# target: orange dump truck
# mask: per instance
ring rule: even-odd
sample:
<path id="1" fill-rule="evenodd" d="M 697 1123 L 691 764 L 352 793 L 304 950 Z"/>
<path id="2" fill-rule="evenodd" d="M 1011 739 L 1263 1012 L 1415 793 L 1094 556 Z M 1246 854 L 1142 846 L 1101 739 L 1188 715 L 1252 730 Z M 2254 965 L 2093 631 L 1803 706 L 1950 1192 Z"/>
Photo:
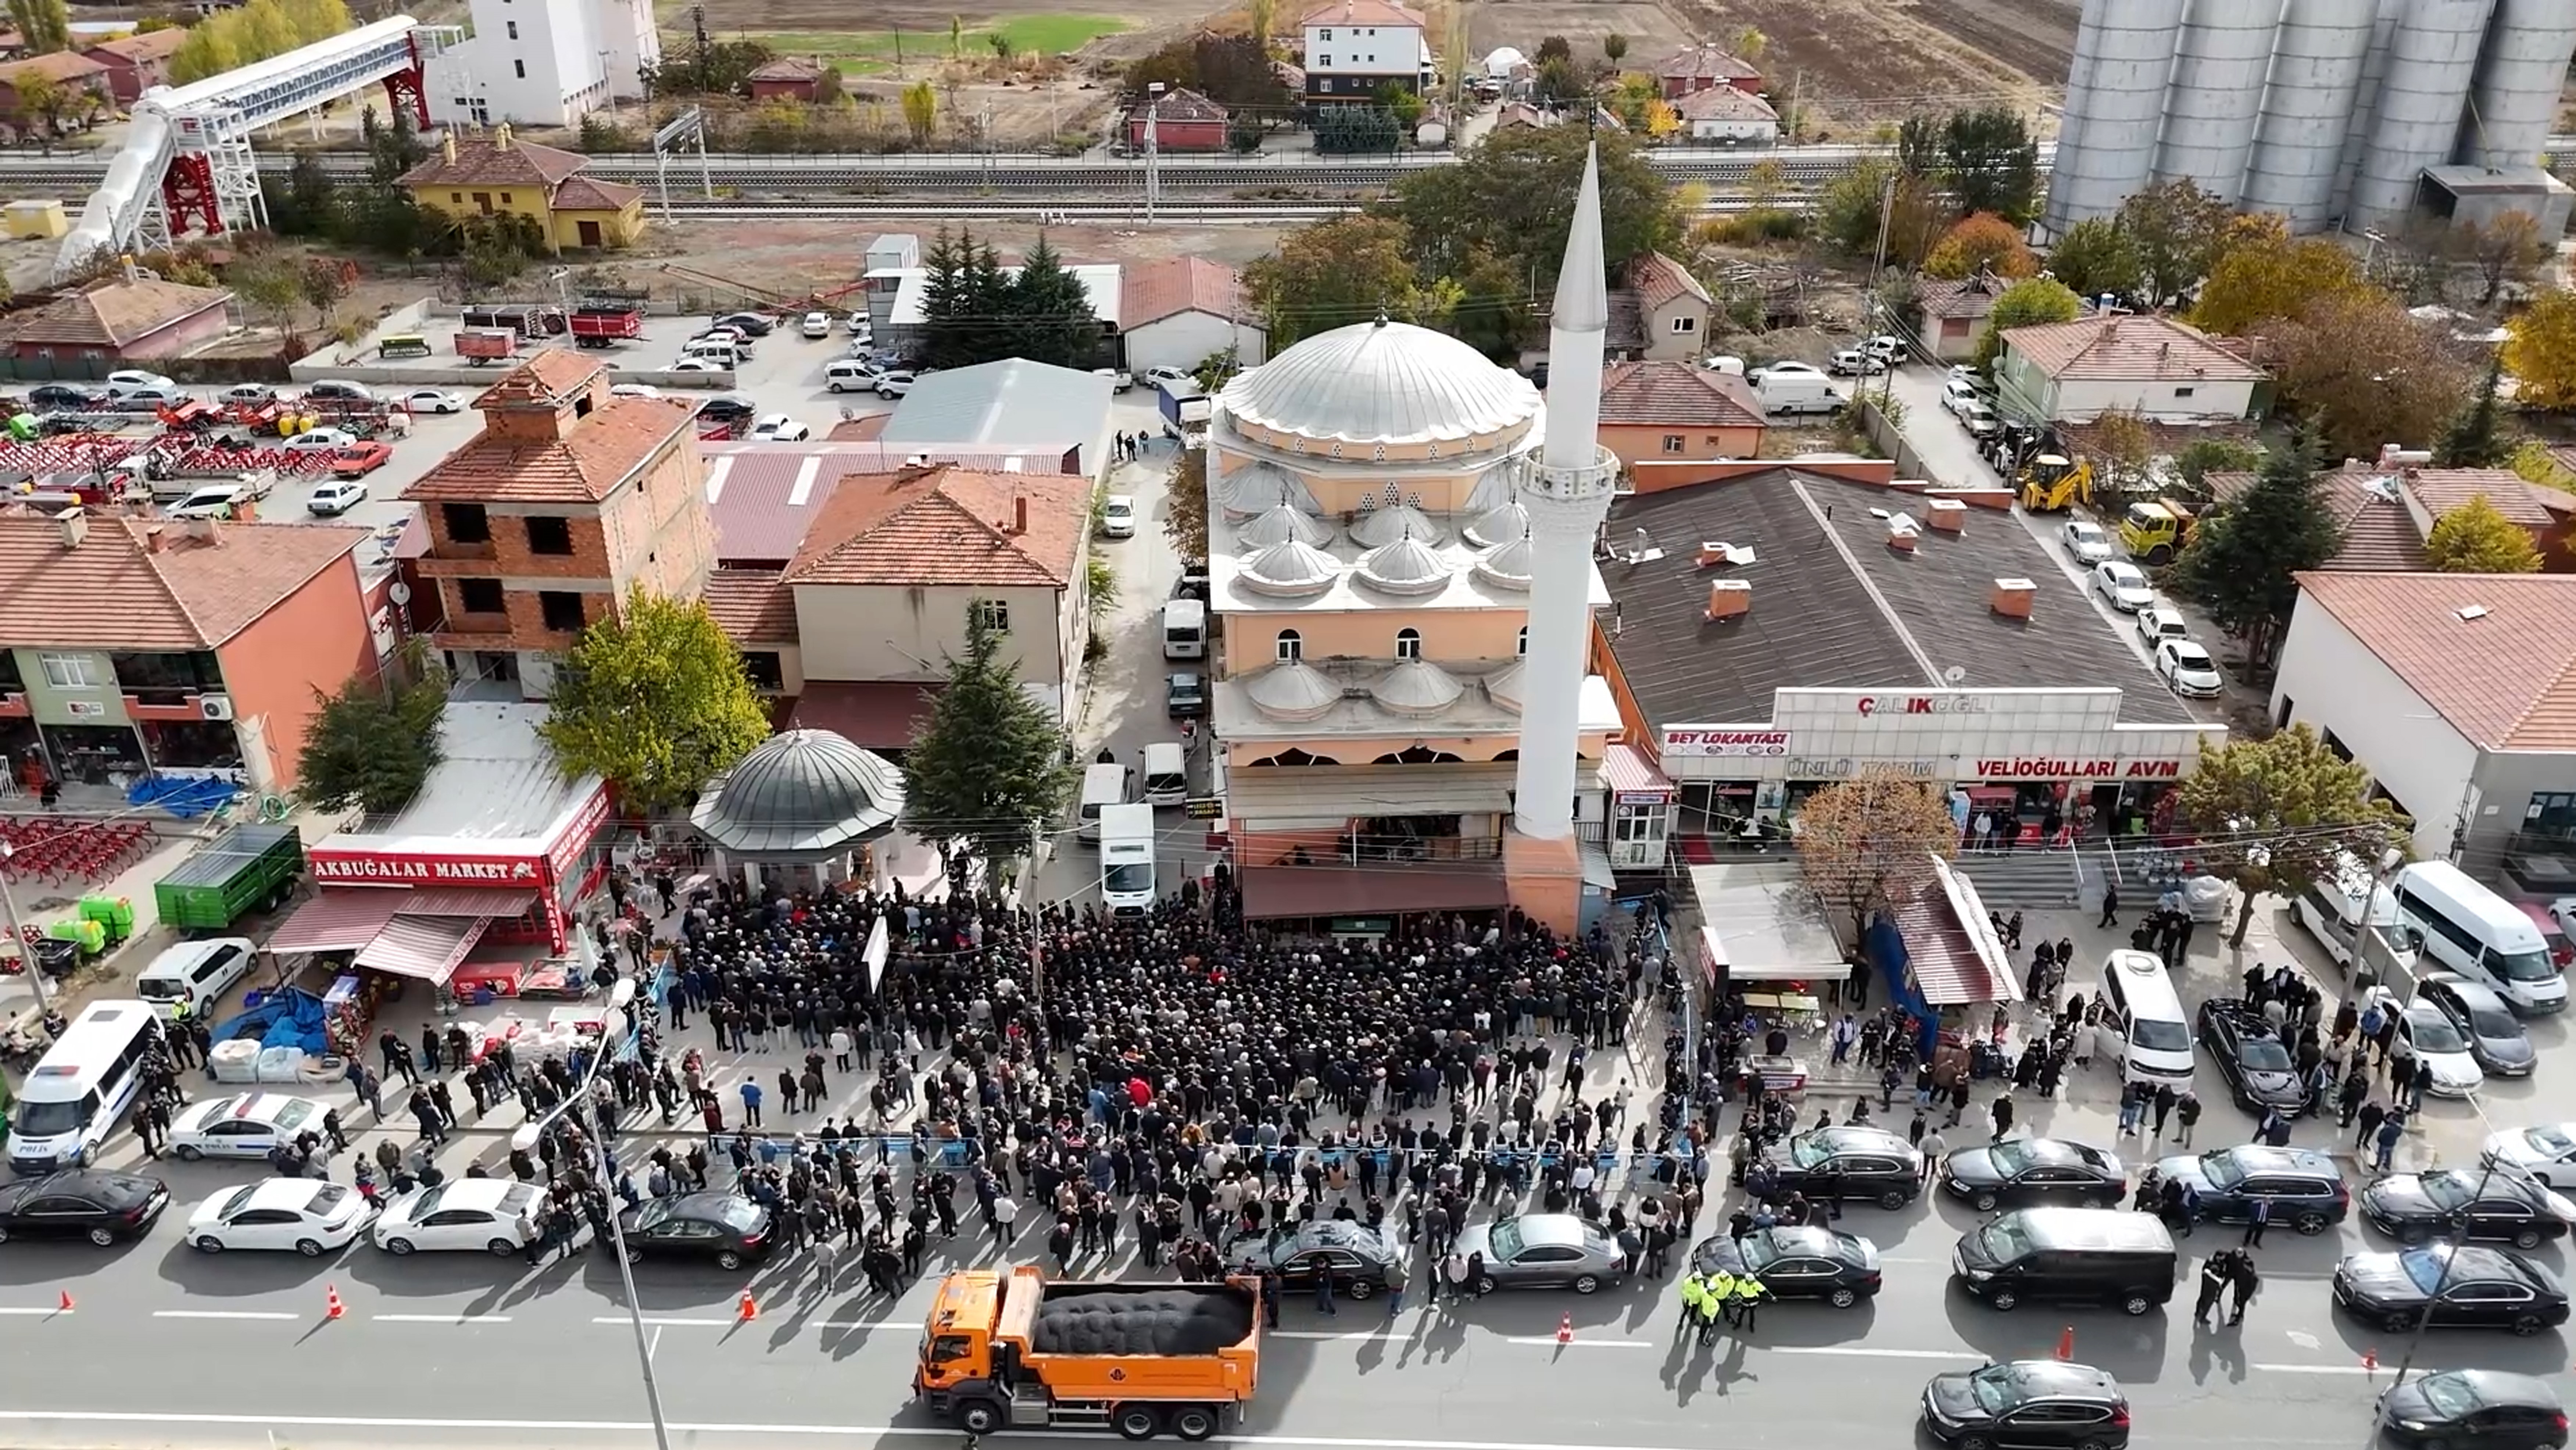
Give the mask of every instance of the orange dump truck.
<path id="1" fill-rule="evenodd" d="M 1032 1265 L 1004 1271 L 964 1271 L 944 1278 L 925 1326 L 913 1388 L 935 1414 L 973 1434 L 1032 1428 L 1111 1429 L 1138 1441 L 1168 1430 L 1183 1440 L 1202 1441 L 1223 1430 L 1255 1392 L 1260 1355 L 1257 1281 L 1246 1278 L 1208 1284 L 1049 1281 Z"/>

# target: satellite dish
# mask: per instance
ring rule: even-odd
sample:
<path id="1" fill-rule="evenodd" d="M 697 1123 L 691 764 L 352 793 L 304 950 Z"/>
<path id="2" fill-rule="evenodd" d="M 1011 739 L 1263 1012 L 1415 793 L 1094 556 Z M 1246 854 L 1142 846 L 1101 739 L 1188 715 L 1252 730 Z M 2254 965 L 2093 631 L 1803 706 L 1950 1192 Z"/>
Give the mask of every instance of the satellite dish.
<path id="1" fill-rule="evenodd" d="M 1964 680 L 1966 673 L 1964 666 L 1954 664 L 1946 669 L 1943 673 L 1944 682 L 1956 687 Z"/>
<path id="2" fill-rule="evenodd" d="M 412 591 L 407 583 L 398 579 L 389 586 L 386 597 L 396 606 L 407 606 L 412 597 Z"/>

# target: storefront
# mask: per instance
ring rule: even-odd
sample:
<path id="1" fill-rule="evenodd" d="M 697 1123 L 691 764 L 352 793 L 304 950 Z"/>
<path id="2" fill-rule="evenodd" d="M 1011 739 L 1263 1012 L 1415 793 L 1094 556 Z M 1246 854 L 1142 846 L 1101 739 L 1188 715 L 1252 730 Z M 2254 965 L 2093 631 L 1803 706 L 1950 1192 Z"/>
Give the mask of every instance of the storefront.
<path id="1" fill-rule="evenodd" d="M 369 902 L 388 895 L 398 903 L 406 898 L 381 888 L 408 886 L 426 898 L 431 890 L 449 909 L 427 914 L 386 906 L 388 924 L 414 914 L 473 924 L 456 928 L 458 954 L 453 961 L 430 961 L 432 942 L 422 937 L 404 957 L 420 969 L 406 973 L 442 981 L 478 940 L 515 944 L 542 942 L 553 955 L 568 952 L 574 906 L 596 886 L 606 870 L 606 854 L 591 849 L 609 814 L 608 790 L 593 780 L 585 792 L 568 801 L 542 834 L 508 839 L 442 838 L 344 833 L 323 839 L 307 852 L 308 870 L 327 889 L 310 911 L 343 889 L 364 891 Z"/>
<path id="2" fill-rule="evenodd" d="M 1607 835 L 1607 858 L 1614 871 L 1651 870 L 1662 865 L 1673 814 L 1674 782 L 1660 770 L 1646 753 L 1631 745 L 1615 743 L 1606 748 L 1603 775 L 1610 799 Z"/>

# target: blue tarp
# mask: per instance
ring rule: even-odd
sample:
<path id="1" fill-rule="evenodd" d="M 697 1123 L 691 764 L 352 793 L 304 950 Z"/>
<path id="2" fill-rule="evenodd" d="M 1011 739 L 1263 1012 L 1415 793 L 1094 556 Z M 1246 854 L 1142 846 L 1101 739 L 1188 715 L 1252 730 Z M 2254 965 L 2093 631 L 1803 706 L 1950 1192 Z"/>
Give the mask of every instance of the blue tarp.
<path id="1" fill-rule="evenodd" d="M 326 1008 L 320 997 L 298 988 L 288 987 L 267 993 L 246 1012 L 213 1028 L 213 1039 L 218 1042 L 241 1038 L 257 1039 L 263 1047 L 297 1047 L 309 1055 L 319 1056 L 327 1053 Z"/>
<path id="2" fill-rule="evenodd" d="M 193 819 L 221 808 L 242 793 L 239 787 L 217 780 L 173 777 L 155 773 L 136 781 L 126 794 L 130 805 L 155 807 L 181 819 Z"/>

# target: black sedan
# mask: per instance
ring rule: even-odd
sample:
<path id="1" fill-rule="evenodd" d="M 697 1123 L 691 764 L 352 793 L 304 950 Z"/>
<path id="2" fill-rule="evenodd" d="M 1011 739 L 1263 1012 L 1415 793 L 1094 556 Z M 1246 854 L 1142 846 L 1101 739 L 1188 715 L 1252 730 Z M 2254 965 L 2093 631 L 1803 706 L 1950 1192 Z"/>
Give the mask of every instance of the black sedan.
<path id="1" fill-rule="evenodd" d="M 1817 1227 L 1799 1226 L 1755 1230 L 1741 1240 L 1722 1234 L 1702 1242 L 1693 1249 L 1693 1268 L 1702 1273 L 1753 1274 L 1775 1298 L 1819 1300 L 1836 1308 L 1848 1308 L 1880 1292 L 1883 1277 L 1878 1249 L 1869 1239 Z"/>
<path id="2" fill-rule="evenodd" d="M 2422 978 L 2417 995 L 2447 1017 L 2463 1039 L 2480 1068 L 2490 1077 L 2519 1077 L 2531 1074 L 2536 1066 L 2536 1052 L 2523 1026 L 2504 999 L 2491 988 L 2451 973 L 2433 973 Z"/>
<path id="3" fill-rule="evenodd" d="M 2121 1161 L 2106 1151 L 2070 1141 L 2045 1138 L 2021 1138 L 1952 1151 L 1943 1162 L 1944 1188 L 1979 1212 L 1992 1212 L 2000 1206 L 2117 1206 L 2127 1190 Z"/>
<path id="4" fill-rule="evenodd" d="M 1208 708 L 1205 679 L 1195 672 L 1176 672 L 1167 676 L 1166 685 L 1167 714 L 1175 718 L 1206 716 Z"/>
<path id="5" fill-rule="evenodd" d="M 2447 1237 L 2508 1241 L 2526 1251 L 2567 1235 L 2576 1210 L 2565 1198 L 2529 1179 L 2498 1172 L 2442 1170 L 2418 1174 L 2391 1174 L 2377 1179 L 2360 1193 L 2360 1208 L 2365 1219 L 2382 1232 L 2409 1245 Z"/>
<path id="6" fill-rule="evenodd" d="M 773 319 L 763 314 L 752 312 L 739 312 L 717 317 L 710 326 L 733 328 L 752 338 L 766 337 L 774 330 L 776 323 Z"/>
<path id="7" fill-rule="evenodd" d="M 1305 1224 L 1274 1237 L 1265 1233 L 1238 1239 L 1228 1251 L 1228 1258 L 1248 1274 L 1275 1269 L 1286 1289 L 1310 1289 L 1318 1272 L 1329 1274 L 1337 1296 L 1367 1300 L 1383 1286 L 1388 1268 L 1401 1253 L 1390 1230 L 1375 1230 L 1353 1220 L 1326 1220 Z"/>
<path id="8" fill-rule="evenodd" d="M 735 422 L 749 420 L 757 414 L 757 406 L 749 400 L 730 394 L 718 394 L 704 400 L 699 406 L 698 415 L 716 422 Z"/>
<path id="9" fill-rule="evenodd" d="M 93 1169 L 70 1169 L 0 1184 L 0 1242 L 19 1237 L 84 1237 L 101 1248 L 147 1233 L 169 1202 L 169 1191 L 160 1180 L 139 1175 Z"/>
<path id="10" fill-rule="evenodd" d="M 29 407 L 39 409 L 83 409 L 93 406 L 99 401 L 100 395 L 73 385 L 58 383 L 45 383 L 29 389 L 25 401 Z"/>
<path id="11" fill-rule="evenodd" d="M 2452 1445 L 2475 1445 L 2484 1450 L 2560 1450 L 2568 1444 L 2568 1417 L 2557 1394 L 2546 1381 L 2529 1375 L 2502 1371 L 2452 1369 L 2398 1384 L 2382 1398 L 2384 1437 L 2391 1443 L 2420 1450 Z"/>
<path id="12" fill-rule="evenodd" d="M 769 1209 L 731 1193 L 703 1192 L 689 1195 L 652 1199 L 621 1212 L 619 1223 L 630 1263 L 649 1256 L 705 1259 L 728 1271 L 767 1260 L 776 1243 Z"/>
<path id="13" fill-rule="evenodd" d="M 2391 1252 L 2364 1252 L 2345 1257 L 2334 1272 L 2332 1292 L 2336 1303 L 2355 1317 L 2399 1334 L 2422 1327 L 2504 1328 L 2525 1337 L 2568 1322 L 2570 1310 L 2567 1296 L 2546 1274 L 2511 1252 L 2475 1246 L 2434 1245 Z"/>
<path id="14" fill-rule="evenodd" d="M 1771 1158 L 1769 1165 L 1779 1194 L 1802 1193 L 1810 1200 L 1869 1200 L 1888 1210 L 1900 1209 L 1921 1193 L 1923 1156 L 1896 1133 L 1864 1125 L 1820 1128 L 1788 1139 L 1784 1153 Z"/>
<path id="15" fill-rule="evenodd" d="M 2290 1048 L 2264 1014 L 2241 999 L 2205 1000 L 2198 1013 L 2197 1035 L 2226 1080 L 2236 1103 L 2251 1113 L 2276 1108 L 2289 1115 L 2308 1107 L 2310 1096 Z"/>
<path id="16" fill-rule="evenodd" d="M 1978 1370 L 1940 1374 L 1928 1383 L 1923 1394 L 1922 1424 L 1934 1440 L 1946 1446 L 1996 1448 L 2084 1447 L 2088 1450 L 2119 1450 L 2129 1444 L 2131 1416 L 2123 1391 L 2110 1374 L 2090 1366 L 2045 1359 L 1989 1364 Z"/>

